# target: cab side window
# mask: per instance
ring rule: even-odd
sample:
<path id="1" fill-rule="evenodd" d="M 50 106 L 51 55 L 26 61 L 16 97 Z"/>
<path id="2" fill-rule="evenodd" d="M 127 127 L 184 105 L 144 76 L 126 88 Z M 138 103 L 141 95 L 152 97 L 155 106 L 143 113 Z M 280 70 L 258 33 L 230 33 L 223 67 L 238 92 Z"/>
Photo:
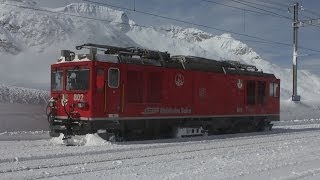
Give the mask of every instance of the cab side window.
<path id="1" fill-rule="evenodd" d="M 119 86 L 119 73 L 120 75 L 119 69 L 115 68 L 109 68 L 108 75 L 108 84 L 110 88 L 118 88 Z"/>
<path id="2" fill-rule="evenodd" d="M 277 83 L 272 83 L 274 82 L 270 83 L 269 90 L 269 95 L 272 97 L 278 97 L 277 90 L 279 86 Z"/>

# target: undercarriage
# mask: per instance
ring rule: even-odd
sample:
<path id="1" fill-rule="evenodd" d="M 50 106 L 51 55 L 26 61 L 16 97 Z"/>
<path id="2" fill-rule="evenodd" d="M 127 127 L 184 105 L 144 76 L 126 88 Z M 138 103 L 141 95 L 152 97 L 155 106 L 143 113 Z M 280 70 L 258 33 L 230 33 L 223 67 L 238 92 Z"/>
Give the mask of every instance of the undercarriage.
<path id="1" fill-rule="evenodd" d="M 64 136 L 64 140 L 76 135 L 81 135 L 98 133 L 101 138 L 111 141 L 133 140 L 142 139 L 177 138 L 195 136 L 221 134 L 251 132 L 271 130 L 273 125 L 270 122 L 275 119 L 266 116 L 252 117 L 212 118 L 173 119 L 156 119 L 134 120 L 103 120 L 89 121 L 69 119 L 58 119 L 53 116 L 49 116 L 50 128 L 50 136 L 55 137 L 59 136 L 61 132 Z"/>

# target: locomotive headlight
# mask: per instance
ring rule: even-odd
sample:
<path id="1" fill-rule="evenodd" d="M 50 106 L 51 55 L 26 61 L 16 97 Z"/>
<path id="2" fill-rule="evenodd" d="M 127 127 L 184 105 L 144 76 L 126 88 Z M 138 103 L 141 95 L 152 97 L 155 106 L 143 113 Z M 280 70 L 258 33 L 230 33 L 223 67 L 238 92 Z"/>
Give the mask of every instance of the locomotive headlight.
<path id="1" fill-rule="evenodd" d="M 87 104 L 86 102 L 78 102 L 77 105 L 78 108 L 82 109 L 86 108 Z"/>
<path id="2" fill-rule="evenodd" d="M 54 106 L 55 108 L 55 104 L 52 100 L 50 103 L 49 101 L 49 107 L 53 108 Z"/>

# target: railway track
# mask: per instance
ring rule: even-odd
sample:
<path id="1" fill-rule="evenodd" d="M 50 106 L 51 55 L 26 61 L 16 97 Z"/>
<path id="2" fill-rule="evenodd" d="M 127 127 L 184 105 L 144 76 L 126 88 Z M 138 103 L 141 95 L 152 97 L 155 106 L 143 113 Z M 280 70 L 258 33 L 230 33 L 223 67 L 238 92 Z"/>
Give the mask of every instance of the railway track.
<path id="1" fill-rule="evenodd" d="M 114 165 L 114 162 L 122 162 L 135 161 L 139 162 L 144 159 L 149 159 L 170 156 L 168 155 L 182 156 L 194 153 L 211 152 L 211 151 L 220 153 L 226 150 L 234 149 L 234 153 L 242 148 L 246 148 L 245 154 L 251 151 L 254 151 L 257 145 L 266 147 L 271 146 L 275 143 L 280 143 L 293 140 L 301 142 L 305 139 L 312 139 L 319 140 L 320 135 L 314 134 L 315 130 L 309 132 L 281 133 L 235 138 L 228 139 L 208 140 L 175 144 L 163 144 L 152 146 L 143 146 L 135 148 L 121 149 L 114 149 L 95 151 L 91 151 L 83 153 L 69 153 L 57 155 L 53 155 L 30 157 L 20 157 L 18 162 L 14 162 L 14 159 L 2 159 L 0 163 L 0 174 L 10 177 L 14 177 L 14 174 L 25 173 L 30 174 L 30 178 L 44 178 L 58 176 L 63 176 L 81 173 L 86 173 L 87 171 L 82 169 L 76 169 L 75 167 L 86 165 L 86 167 L 102 164 L 109 164 L 109 169 L 104 166 L 92 169 L 88 168 L 88 172 L 103 171 L 111 170 L 118 167 L 126 168 L 124 164 Z M 36 171 L 48 171 L 56 169 L 69 169 L 72 167 L 70 171 L 62 173 L 61 172 L 57 173 L 42 174 L 35 176 L 31 175 Z M 136 166 L 144 165 L 144 160 L 140 163 L 136 164 Z M 170 160 L 179 161 L 179 158 L 172 158 Z M 76 157 L 82 157 L 77 160 Z"/>
<path id="2" fill-rule="evenodd" d="M 34 156 L 27 156 L 21 157 L 7 158 L 0 159 L 0 163 L 12 162 L 16 162 L 18 158 L 20 162 L 32 160 L 53 159 L 57 158 L 72 157 L 91 155 L 95 154 L 96 155 L 108 153 L 123 152 L 128 152 L 136 150 L 156 149 L 160 148 L 175 147 L 180 147 L 193 145 L 198 144 L 205 144 L 209 141 L 222 142 L 220 141 L 227 142 L 225 141 L 232 142 L 236 142 L 240 139 L 244 139 L 257 140 L 263 138 L 272 138 L 280 135 L 291 136 L 302 132 L 295 132 L 271 131 L 272 132 L 252 133 L 239 134 L 227 135 L 221 135 L 217 136 L 201 137 L 189 138 L 179 139 L 177 144 L 177 139 L 159 140 L 155 143 L 154 141 L 133 142 L 117 143 L 118 147 L 114 149 L 85 151 L 86 152 L 73 152 L 53 154 L 49 154 Z M 121 146 L 131 144 L 141 144 L 139 143 L 148 144 L 148 143 L 153 144 L 150 146 L 145 146 L 131 147 L 127 148 L 127 147 L 122 148 Z"/>
<path id="3" fill-rule="evenodd" d="M 72 157 L 97 154 L 96 155 L 108 153 L 123 152 L 129 152 L 135 150 L 156 149 L 160 148 L 175 147 L 180 147 L 198 144 L 205 144 L 209 141 L 222 142 L 236 142 L 240 139 L 243 140 L 245 139 L 256 140 L 264 138 L 272 138 L 278 136 L 293 136 L 302 132 L 294 132 L 296 131 L 291 132 L 283 131 L 284 130 L 279 131 L 275 130 L 276 131 L 262 132 L 253 133 L 233 134 L 222 135 L 203 137 L 199 137 L 178 139 L 174 139 L 156 140 L 156 142 L 152 140 L 131 142 L 117 143 L 116 144 L 119 148 L 103 150 L 95 150 L 83 152 L 72 152 L 66 153 L 50 154 L 35 156 L 27 157 L 29 156 L 22 157 L 18 157 L 19 161 L 20 162 L 32 160 L 53 159 L 58 157 L 61 158 L 68 157 Z M 127 147 L 123 148 L 120 146 L 124 145 L 137 144 L 139 145 L 144 144 L 148 144 L 148 143 L 153 145 L 149 146 Z M 0 163 L 12 162 L 16 162 L 16 157 L 14 158 L 6 158 L 0 159 Z M 309 131 L 313 131 L 313 129 Z"/>

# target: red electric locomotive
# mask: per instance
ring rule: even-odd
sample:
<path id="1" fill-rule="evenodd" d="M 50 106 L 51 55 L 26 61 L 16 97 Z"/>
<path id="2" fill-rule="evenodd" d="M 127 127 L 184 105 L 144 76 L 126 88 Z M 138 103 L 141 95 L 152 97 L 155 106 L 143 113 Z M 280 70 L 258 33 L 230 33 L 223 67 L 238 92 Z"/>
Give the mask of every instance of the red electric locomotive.
<path id="1" fill-rule="evenodd" d="M 76 134 L 99 133 L 106 138 L 122 138 L 129 139 L 133 137 L 167 137 L 173 135 L 178 137 L 185 136 L 234 132 L 259 131 L 272 128 L 271 121 L 279 121 L 279 106 L 280 81 L 272 74 L 263 73 L 254 66 L 242 64 L 235 61 L 218 61 L 192 56 L 170 56 L 168 53 L 137 48 L 124 48 L 93 44 L 85 44 L 76 47 L 77 51 L 84 48 L 90 49 L 90 54 L 79 54 L 66 50 L 62 50 L 62 56 L 56 63 L 51 66 L 51 98 L 48 106 L 49 110 L 48 116 L 51 136 L 56 136 L 63 132 L 66 138 Z"/>

